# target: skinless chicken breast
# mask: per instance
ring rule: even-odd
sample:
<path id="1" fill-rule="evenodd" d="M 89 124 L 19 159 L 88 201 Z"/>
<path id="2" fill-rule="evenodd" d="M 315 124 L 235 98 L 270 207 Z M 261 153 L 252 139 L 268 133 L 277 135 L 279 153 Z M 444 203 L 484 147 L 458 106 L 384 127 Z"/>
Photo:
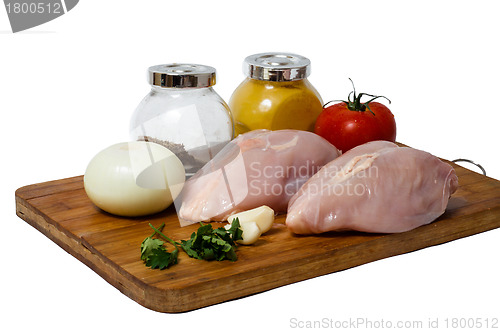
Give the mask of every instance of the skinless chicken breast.
<path id="1" fill-rule="evenodd" d="M 286 221 L 287 228 L 296 234 L 311 234 L 331 231 L 352 230 L 367 232 L 384 233 L 403 232 L 430 223 L 444 213 L 450 196 L 455 192 L 458 186 L 458 179 L 453 168 L 429 153 L 415 149 L 403 147 L 384 141 L 375 141 L 353 148 L 340 157 L 327 164 L 305 184 L 290 201 Z"/>
<path id="2" fill-rule="evenodd" d="M 224 221 L 232 214 L 265 205 L 270 206 L 277 214 L 286 212 L 289 200 L 301 187 L 305 182 L 323 166 L 340 155 L 339 151 L 327 141 L 314 133 L 295 130 L 256 130 L 238 136 L 231 142 L 197 173 L 185 183 L 181 196 L 181 205 L 178 213 L 181 220 L 194 222 L 203 221 Z"/>

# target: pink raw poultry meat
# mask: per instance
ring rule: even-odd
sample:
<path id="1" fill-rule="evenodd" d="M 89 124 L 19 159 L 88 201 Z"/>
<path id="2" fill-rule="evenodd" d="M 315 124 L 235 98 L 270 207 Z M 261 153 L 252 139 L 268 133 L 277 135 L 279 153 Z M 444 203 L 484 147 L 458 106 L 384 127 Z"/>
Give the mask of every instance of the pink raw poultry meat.
<path id="1" fill-rule="evenodd" d="M 190 179 L 186 182 L 181 195 L 181 204 L 178 214 L 181 220 L 194 222 L 212 220 L 221 221 L 225 220 L 232 214 L 264 205 L 271 207 L 277 213 L 286 212 L 289 200 L 311 176 L 327 163 L 340 155 L 339 151 L 327 141 L 315 134 L 310 132 L 294 130 L 280 130 L 276 131 L 262 130 L 256 130 L 238 136 L 218 153 L 215 157 Z"/>
<path id="2" fill-rule="evenodd" d="M 381 233 L 404 232 L 431 222 L 444 213 L 450 196 L 454 193 L 458 185 L 458 179 L 453 168 L 436 157 L 426 152 L 410 148 L 399 147 L 393 143 L 382 141 L 375 141 L 359 146 L 348 151 L 340 157 L 329 163 L 310 179 L 290 201 L 286 221 L 287 227 L 293 232 L 299 234 L 307 234 L 346 230 Z"/>

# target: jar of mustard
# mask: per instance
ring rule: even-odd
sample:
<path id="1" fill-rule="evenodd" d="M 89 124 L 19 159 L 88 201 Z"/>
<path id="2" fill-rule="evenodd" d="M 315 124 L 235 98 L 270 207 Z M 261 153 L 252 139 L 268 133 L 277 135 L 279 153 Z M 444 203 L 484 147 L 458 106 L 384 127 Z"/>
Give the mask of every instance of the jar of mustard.
<path id="1" fill-rule="evenodd" d="M 312 131 L 316 120 L 322 109 L 323 103 L 319 94 L 307 78 L 310 73 L 310 60 L 303 56 L 295 54 L 274 52 L 256 54 L 246 57 L 243 66 L 243 71 L 247 77 L 243 81 L 232 94 L 229 103 L 235 122 L 235 135 L 257 129 L 268 129 L 272 130 L 289 129 Z"/>

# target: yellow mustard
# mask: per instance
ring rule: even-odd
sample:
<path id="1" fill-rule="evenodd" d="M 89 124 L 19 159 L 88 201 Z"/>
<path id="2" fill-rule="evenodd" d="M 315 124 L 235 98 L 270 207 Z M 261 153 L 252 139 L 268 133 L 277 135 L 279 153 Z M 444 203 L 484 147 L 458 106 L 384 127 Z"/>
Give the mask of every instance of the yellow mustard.
<path id="1" fill-rule="evenodd" d="M 323 103 L 319 94 L 307 79 L 310 72 L 310 60 L 300 55 L 285 53 L 261 53 L 246 57 L 244 64 L 244 71 L 247 77 L 236 89 L 231 96 L 229 103 L 235 122 L 235 133 L 239 134 L 256 129 L 268 129 L 273 130 L 284 129 L 313 130 L 315 122 L 322 109 Z"/>

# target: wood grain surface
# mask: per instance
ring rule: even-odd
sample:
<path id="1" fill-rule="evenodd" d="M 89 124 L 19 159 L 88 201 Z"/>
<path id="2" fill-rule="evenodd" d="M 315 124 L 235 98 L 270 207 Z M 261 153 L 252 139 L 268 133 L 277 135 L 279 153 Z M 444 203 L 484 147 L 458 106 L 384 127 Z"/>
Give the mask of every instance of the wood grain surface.
<path id="1" fill-rule="evenodd" d="M 153 270 L 146 267 L 140 259 L 140 243 L 152 233 L 148 223 L 158 226 L 165 221 L 164 232 L 176 240 L 187 239 L 199 225 L 180 227 L 174 207 L 156 215 L 142 218 L 121 218 L 101 211 L 90 202 L 83 188 L 83 177 L 81 176 L 26 186 L 18 189 L 15 194 L 17 215 L 85 264 L 124 294 L 147 308 L 162 312 L 183 312 L 257 293 L 299 281 L 346 269 L 377 260 L 454 240 L 500 227 L 500 182 L 451 163 L 456 170 L 459 180 L 459 188 L 450 200 L 446 212 L 435 222 L 404 233 L 383 235 L 352 232 L 332 233 L 313 236 L 297 236 L 290 233 L 284 225 L 284 216 L 278 216 L 272 229 L 251 246 L 238 246 L 238 261 L 208 262 L 190 258 L 181 250 L 178 264 L 165 270 Z"/>

